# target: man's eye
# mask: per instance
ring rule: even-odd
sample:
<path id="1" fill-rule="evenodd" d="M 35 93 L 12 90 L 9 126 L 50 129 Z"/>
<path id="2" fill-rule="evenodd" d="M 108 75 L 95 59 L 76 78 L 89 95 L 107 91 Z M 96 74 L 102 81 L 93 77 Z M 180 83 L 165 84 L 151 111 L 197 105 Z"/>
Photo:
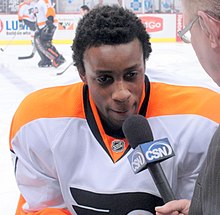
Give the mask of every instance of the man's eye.
<path id="1" fill-rule="evenodd" d="M 129 79 L 134 79 L 136 77 L 137 73 L 136 71 L 132 71 L 132 72 L 127 73 L 125 77 L 127 78 L 125 79 L 131 80 Z"/>
<path id="2" fill-rule="evenodd" d="M 97 78 L 98 83 L 104 85 L 104 84 L 108 84 L 112 82 L 113 81 L 112 77 L 106 76 L 101 76 Z"/>

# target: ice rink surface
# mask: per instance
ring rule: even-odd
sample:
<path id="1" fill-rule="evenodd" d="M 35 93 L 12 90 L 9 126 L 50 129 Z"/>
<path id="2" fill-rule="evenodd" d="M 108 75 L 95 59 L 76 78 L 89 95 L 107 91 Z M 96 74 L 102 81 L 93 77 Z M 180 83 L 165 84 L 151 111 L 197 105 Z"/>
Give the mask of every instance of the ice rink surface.
<path id="1" fill-rule="evenodd" d="M 31 54 L 32 49 L 31 45 L 25 45 L 23 46 L 0 46 L 4 49 L 4 52 L 0 51 L 0 132 L 0 215 L 14 215 L 17 202 L 19 196 L 19 192 L 16 185 L 10 156 L 8 139 L 9 135 L 9 130 L 12 117 L 17 107 L 24 97 L 31 92 L 41 88 L 58 85 L 70 84 L 79 80 L 78 74 L 75 67 L 71 66 L 64 74 L 57 76 L 56 73 L 64 70 L 71 62 L 71 57 L 72 53 L 70 45 L 55 45 L 59 52 L 63 54 L 66 59 L 66 63 L 57 68 L 38 68 L 37 64 L 39 60 L 37 52 L 32 59 L 24 60 L 18 60 L 18 56 L 25 56 Z M 172 73 L 173 74 L 181 75 L 185 79 L 194 79 L 200 80 L 211 85 L 216 86 L 212 80 L 208 76 L 201 67 L 191 46 L 183 43 L 153 43 L 152 45 L 153 51 L 149 59 L 146 63 L 146 67 L 161 71 L 168 75 Z"/>

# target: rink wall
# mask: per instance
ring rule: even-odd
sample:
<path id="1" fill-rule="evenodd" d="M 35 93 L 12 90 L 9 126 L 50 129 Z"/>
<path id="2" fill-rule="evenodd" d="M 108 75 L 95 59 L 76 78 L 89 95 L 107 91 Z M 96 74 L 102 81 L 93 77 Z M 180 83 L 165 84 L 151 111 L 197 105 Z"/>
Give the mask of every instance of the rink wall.
<path id="1" fill-rule="evenodd" d="M 151 42 L 176 42 L 181 41 L 177 34 L 178 31 L 182 29 L 183 25 L 183 18 L 182 14 L 139 14 L 139 16 L 145 25 L 147 30 L 151 36 Z M 29 29 L 28 28 L 19 31 L 19 24 L 17 19 L 17 15 L 0 15 L 0 45 L 7 45 L 8 43 L 18 45 L 27 44 L 31 43 L 30 37 L 31 38 Z M 57 17 L 58 20 L 57 29 L 54 36 L 54 44 L 71 44 L 75 34 L 75 30 L 78 22 L 81 16 L 77 14 L 58 14 Z"/>

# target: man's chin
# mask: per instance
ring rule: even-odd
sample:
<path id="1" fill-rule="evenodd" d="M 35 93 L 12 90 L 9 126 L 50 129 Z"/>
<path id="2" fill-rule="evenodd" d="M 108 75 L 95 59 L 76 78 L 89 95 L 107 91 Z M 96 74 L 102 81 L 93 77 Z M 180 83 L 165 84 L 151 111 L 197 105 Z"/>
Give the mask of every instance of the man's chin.
<path id="1" fill-rule="evenodd" d="M 119 119 L 115 119 L 114 121 L 111 121 L 111 125 L 110 125 L 112 128 L 118 130 L 116 129 L 121 129 L 124 122 L 129 116 L 132 116 L 130 115 L 127 116 Z M 132 115 L 134 115 L 133 113 Z"/>

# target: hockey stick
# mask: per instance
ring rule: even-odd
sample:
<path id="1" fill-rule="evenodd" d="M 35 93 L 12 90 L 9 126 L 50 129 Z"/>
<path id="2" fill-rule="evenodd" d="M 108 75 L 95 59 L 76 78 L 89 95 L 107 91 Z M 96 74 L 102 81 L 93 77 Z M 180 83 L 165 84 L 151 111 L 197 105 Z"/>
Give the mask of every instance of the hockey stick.
<path id="1" fill-rule="evenodd" d="M 29 56 L 26 56 L 18 57 L 19 60 L 21 60 L 33 58 L 36 52 L 36 48 L 34 44 L 32 52 Z"/>
<path id="2" fill-rule="evenodd" d="M 70 66 L 74 64 L 73 63 L 72 61 L 71 64 L 70 64 L 61 72 L 59 72 L 55 75 L 61 75 L 66 71 L 67 71 Z"/>
<path id="3" fill-rule="evenodd" d="M 5 46 L 4 48 L 0 48 L 0 49 L 3 53 L 7 48 L 10 44 L 11 46 L 11 44 L 17 35 L 17 34 L 19 31 L 15 34 L 14 35 L 8 42 Z"/>

